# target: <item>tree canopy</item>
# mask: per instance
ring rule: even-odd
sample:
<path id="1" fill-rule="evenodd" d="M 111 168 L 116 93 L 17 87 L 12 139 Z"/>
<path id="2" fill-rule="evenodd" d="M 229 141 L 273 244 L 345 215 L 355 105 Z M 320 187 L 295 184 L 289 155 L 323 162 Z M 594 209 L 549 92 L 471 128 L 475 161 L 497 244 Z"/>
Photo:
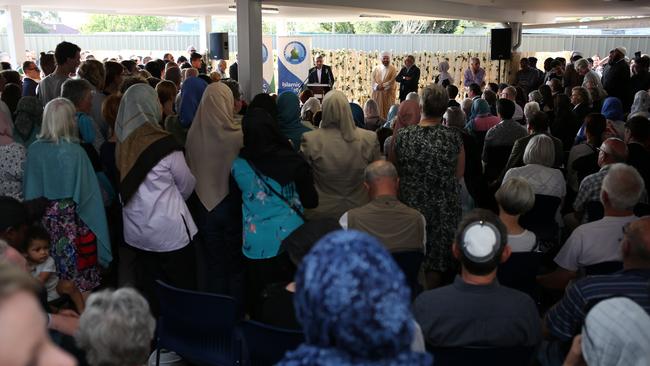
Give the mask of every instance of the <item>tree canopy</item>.
<path id="1" fill-rule="evenodd" d="M 133 32 L 156 31 L 162 31 L 167 23 L 165 17 L 151 16 L 110 15 L 100 14 L 92 14 L 87 23 L 83 25 L 81 31 L 84 33 L 109 32 Z"/>

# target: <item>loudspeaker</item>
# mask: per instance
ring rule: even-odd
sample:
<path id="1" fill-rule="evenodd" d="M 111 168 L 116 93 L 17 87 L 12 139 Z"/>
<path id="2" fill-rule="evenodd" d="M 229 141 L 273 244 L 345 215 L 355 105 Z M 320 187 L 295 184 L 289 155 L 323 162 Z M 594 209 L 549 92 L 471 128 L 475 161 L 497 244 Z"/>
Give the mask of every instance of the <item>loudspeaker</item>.
<path id="1" fill-rule="evenodd" d="M 210 58 L 214 60 L 223 59 L 228 60 L 229 56 L 228 33 L 222 33 L 214 32 L 209 34 L 209 50 Z"/>
<path id="2" fill-rule="evenodd" d="M 502 60 L 511 58 L 512 42 L 512 28 L 503 28 L 501 29 L 491 29 L 491 60 Z"/>

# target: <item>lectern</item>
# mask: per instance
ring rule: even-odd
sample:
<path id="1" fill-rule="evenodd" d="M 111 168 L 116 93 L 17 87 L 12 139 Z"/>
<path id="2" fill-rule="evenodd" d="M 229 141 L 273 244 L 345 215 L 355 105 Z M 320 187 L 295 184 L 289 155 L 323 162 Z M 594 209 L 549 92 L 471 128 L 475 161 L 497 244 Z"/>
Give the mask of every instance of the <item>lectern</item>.
<path id="1" fill-rule="evenodd" d="M 325 94 L 331 90 L 331 86 L 329 84 L 325 84 L 311 83 L 312 84 L 307 84 L 308 89 L 312 91 L 315 97 L 322 103 Z"/>

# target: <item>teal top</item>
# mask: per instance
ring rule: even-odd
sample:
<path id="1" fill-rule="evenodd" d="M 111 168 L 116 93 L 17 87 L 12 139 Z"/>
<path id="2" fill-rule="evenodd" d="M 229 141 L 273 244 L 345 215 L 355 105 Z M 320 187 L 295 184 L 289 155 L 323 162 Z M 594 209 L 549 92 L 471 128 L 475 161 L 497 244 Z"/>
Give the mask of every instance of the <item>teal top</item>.
<path id="1" fill-rule="evenodd" d="M 60 142 L 56 143 L 42 140 L 37 140 L 28 147 L 23 183 L 23 188 L 25 200 L 44 197 L 50 200 L 57 200 L 71 198 L 76 204 L 77 213 L 82 221 L 87 225 L 97 238 L 99 263 L 105 268 L 112 260 L 112 255 L 107 223 L 101 194 L 96 175 L 84 149 L 78 143 Z"/>
<path id="2" fill-rule="evenodd" d="M 243 233 L 243 252 L 246 257 L 253 259 L 264 259 L 274 257 L 278 254 L 281 242 L 298 227 L 304 222 L 289 205 L 271 191 L 257 176 L 246 160 L 238 157 L 233 162 L 231 173 L 242 193 Z M 302 211 L 302 207 L 296 187 L 295 182 L 282 186 L 273 179 L 263 176 L 264 180 L 272 187 Z"/>

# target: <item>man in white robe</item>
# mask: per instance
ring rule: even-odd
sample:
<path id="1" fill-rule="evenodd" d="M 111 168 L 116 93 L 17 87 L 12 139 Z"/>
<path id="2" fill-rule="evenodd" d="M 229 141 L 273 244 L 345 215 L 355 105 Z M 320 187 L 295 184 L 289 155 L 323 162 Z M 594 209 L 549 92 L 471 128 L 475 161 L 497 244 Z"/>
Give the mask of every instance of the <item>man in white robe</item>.
<path id="1" fill-rule="evenodd" d="M 398 71 L 396 67 L 390 64 L 391 56 L 389 52 L 383 52 L 381 55 L 381 65 L 379 65 L 372 71 L 372 99 L 377 102 L 380 117 L 386 119 L 389 110 L 392 105 L 395 104 L 396 94 L 396 78 Z"/>

